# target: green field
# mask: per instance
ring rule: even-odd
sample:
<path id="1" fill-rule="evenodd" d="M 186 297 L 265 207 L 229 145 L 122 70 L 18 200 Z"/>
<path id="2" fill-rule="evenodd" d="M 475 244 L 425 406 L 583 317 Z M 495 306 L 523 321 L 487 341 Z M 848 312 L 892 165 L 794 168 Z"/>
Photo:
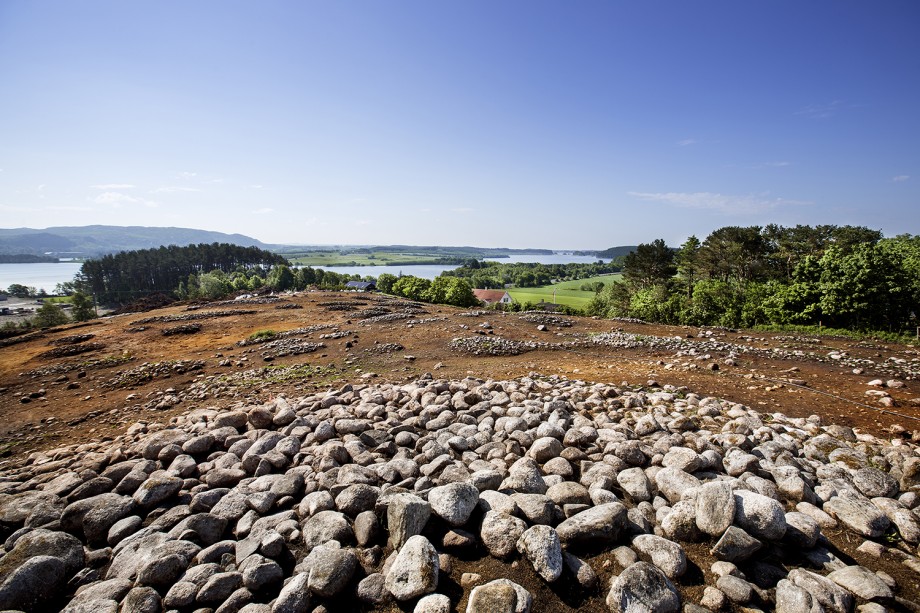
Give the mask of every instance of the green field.
<path id="1" fill-rule="evenodd" d="M 412 264 L 438 264 L 438 257 L 433 255 L 392 252 L 356 253 L 343 253 L 336 251 L 315 251 L 295 254 L 287 256 L 292 263 L 302 266 L 320 267 L 327 266 L 374 266 Z"/>
<path id="2" fill-rule="evenodd" d="M 604 275 L 572 281 L 568 281 L 537 288 L 508 289 L 509 293 L 514 300 L 520 303 L 530 302 L 535 304 L 543 301 L 553 303 L 555 291 L 555 303 L 580 309 L 585 307 L 594 295 L 594 292 L 580 290 L 582 285 L 599 281 L 607 284 L 621 280 L 623 276 L 619 273 L 614 274 Z"/>

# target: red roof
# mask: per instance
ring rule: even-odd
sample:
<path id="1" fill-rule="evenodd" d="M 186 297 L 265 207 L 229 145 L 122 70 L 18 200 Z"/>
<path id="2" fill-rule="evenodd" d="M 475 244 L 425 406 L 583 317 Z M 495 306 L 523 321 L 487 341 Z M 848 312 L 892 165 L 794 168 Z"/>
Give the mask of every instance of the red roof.
<path id="1" fill-rule="evenodd" d="M 507 292 L 503 290 L 474 289 L 473 292 L 478 299 L 484 302 L 489 303 L 500 302 Z"/>

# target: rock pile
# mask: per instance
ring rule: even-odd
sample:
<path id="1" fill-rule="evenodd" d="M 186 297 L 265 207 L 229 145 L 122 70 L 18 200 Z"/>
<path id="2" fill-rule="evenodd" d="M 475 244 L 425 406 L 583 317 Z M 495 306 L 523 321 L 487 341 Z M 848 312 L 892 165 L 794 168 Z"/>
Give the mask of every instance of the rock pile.
<path id="1" fill-rule="evenodd" d="M 191 410 L 166 425 L 135 423 L 120 437 L 34 454 L 0 479 L 0 530 L 5 540 L 0 564 L 0 611 L 293 613 L 398 606 L 413 611 L 530 611 L 536 591 L 563 584 L 583 593 L 586 604 L 615 611 L 744 610 L 875 612 L 890 608 L 917 609 L 915 584 L 920 562 L 913 552 L 920 539 L 920 455 L 912 444 L 894 444 L 813 418 L 793 419 L 669 387 L 649 391 L 535 376 L 512 381 L 422 380 L 402 385 L 352 386 L 295 399 L 278 397 L 268 404 Z M 531 581 L 467 573 L 449 589 L 445 578 L 458 560 L 482 554 L 527 567 Z M 834 546 L 827 536 L 842 535 L 862 558 L 879 562 L 862 566 Z M 878 569 L 883 563 L 900 565 L 899 580 Z"/>
<path id="2" fill-rule="evenodd" d="M 250 309 L 238 309 L 234 310 L 222 310 L 202 312 L 195 312 L 183 314 L 154 316 L 130 322 L 132 326 L 156 323 L 168 323 L 186 321 L 194 321 L 204 319 L 216 318 L 255 314 L 258 311 Z"/>
<path id="3" fill-rule="evenodd" d="M 195 323 L 183 324 L 180 325 L 162 329 L 160 333 L 164 336 L 169 336 L 187 334 L 193 334 L 201 331 L 203 325 Z"/>
<path id="4" fill-rule="evenodd" d="M 52 358 L 67 357 L 104 349 L 107 346 L 101 342 L 82 342 L 84 343 L 70 344 L 58 346 L 52 349 L 39 354 L 39 358 Z"/>

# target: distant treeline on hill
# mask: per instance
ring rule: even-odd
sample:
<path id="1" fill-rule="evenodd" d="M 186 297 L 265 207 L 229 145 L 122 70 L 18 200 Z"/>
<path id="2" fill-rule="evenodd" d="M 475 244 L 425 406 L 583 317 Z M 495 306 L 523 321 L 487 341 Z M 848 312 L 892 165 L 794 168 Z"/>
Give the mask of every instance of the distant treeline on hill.
<path id="1" fill-rule="evenodd" d="M 55 257 L 30 254 L 0 254 L 0 263 L 55 263 L 59 262 L 59 259 Z"/>
<path id="2" fill-rule="evenodd" d="M 83 265 L 77 279 L 78 287 L 95 295 L 97 300 L 104 304 L 124 304 L 151 294 L 161 292 L 170 293 L 186 283 L 191 275 L 198 275 L 214 271 L 229 273 L 239 270 L 260 269 L 266 271 L 274 265 L 285 265 L 289 262 L 283 257 L 256 247 L 245 247 L 224 243 L 190 245 L 182 247 L 173 245 L 166 247 L 123 252 L 86 261 Z"/>

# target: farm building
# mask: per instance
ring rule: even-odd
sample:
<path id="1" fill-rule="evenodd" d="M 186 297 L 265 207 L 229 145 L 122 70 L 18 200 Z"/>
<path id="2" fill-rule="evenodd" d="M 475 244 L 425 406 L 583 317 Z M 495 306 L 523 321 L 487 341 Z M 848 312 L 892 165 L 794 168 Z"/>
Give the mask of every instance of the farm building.
<path id="1" fill-rule="evenodd" d="M 509 304 L 513 302 L 513 300 L 508 292 L 501 290 L 473 289 L 473 292 L 477 299 L 478 299 L 487 305 L 495 303 L 505 304 Z"/>
<path id="2" fill-rule="evenodd" d="M 373 282 L 348 281 L 345 287 L 350 290 L 365 291 L 376 291 L 376 284 Z"/>

